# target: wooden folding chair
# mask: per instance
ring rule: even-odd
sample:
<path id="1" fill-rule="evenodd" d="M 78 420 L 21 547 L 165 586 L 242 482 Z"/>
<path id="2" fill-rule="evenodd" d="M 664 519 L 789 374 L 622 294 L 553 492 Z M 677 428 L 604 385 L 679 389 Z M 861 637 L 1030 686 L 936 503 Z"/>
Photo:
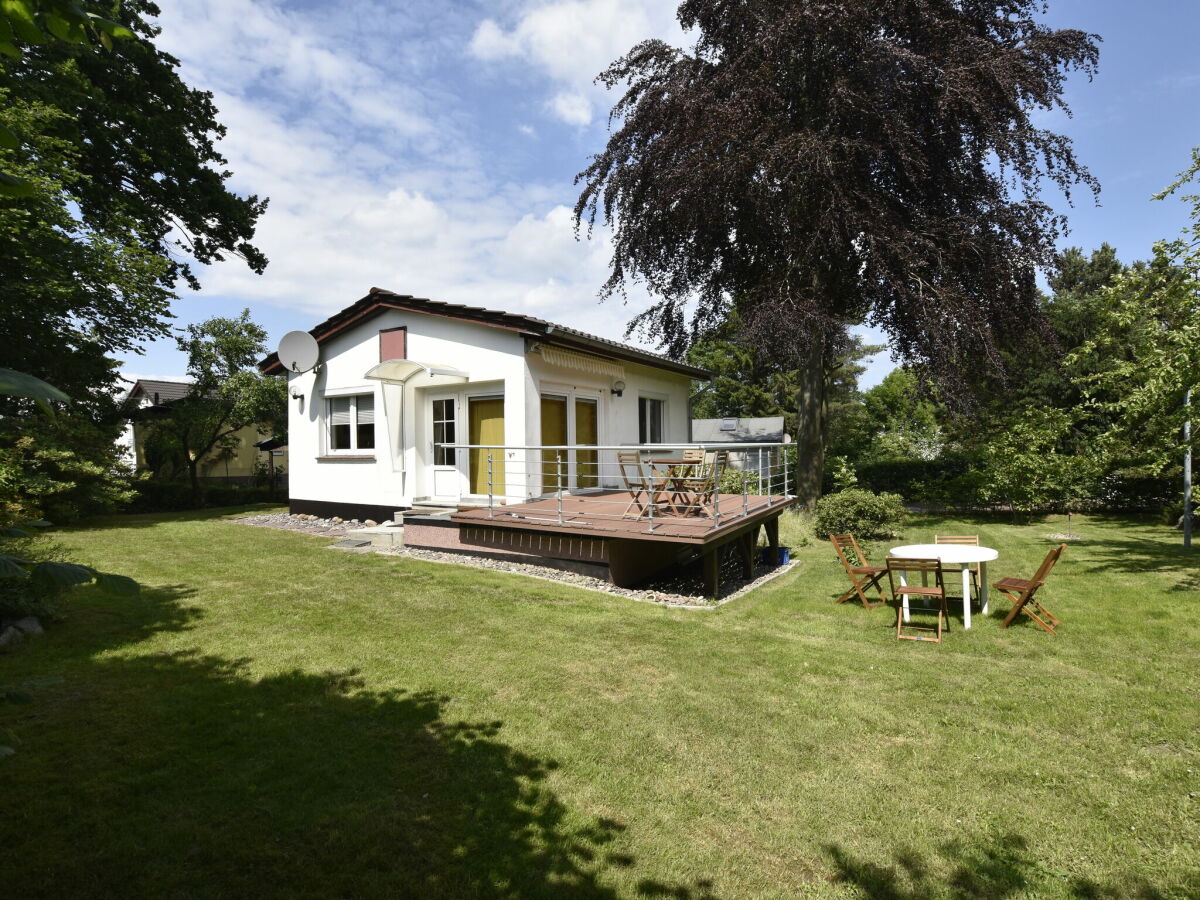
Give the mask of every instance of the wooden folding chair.
<path id="1" fill-rule="evenodd" d="M 886 602 L 880 580 L 887 571 L 886 567 L 872 566 L 854 538 L 852 534 L 830 535 L 830 540 L 853 586 L 836 601 L 842 603 L 849 599 L 853 594 L 857 594 L 865 608 L 871 608 L 882 605 Z M 879 601 L 871 603 L 863 591 L 873 587 L 879 592 Z M 854 563 L 847 556 L 847 551 L 854 555 Z"/>
<path id="2" fill-rule="evenodd" d="M 948 630 L 948 617 L 943 568 L 939 559 L 899 558 L 888 557 L 887 562 L 887 571 L 893 599 L 897 607 L 896 639 L 905 640 L 941 642 L 943 630 Z M 936 626 L 918 625 L 903 621 L 905 610 L 923 612 L 936 612 Z M 918 605 L 913 602 L 913 598 L 928 598 L 936 602 L 936 606 Z M 904 633 L 905 627 L 911 631 L 932 632 L 934 637 Z M 907 584 L 911 575 L 919 575 L 923 584 Z M 924 584 L 930 574 L 934 575 L 935 585 Z"/>
<path id="3" fill-rule="evenodd" d="M 702 448 L 688 448 L 681 451 L 678 462 L 672 464 L 664 475 L 656 479 L 656 491 L 669 494 L 667 498 L 667 506 L 677 515 L 686 515 L 695 508 L 691 491 L 693 486 L 702 478 L 706 469 L 704 463 L 707 455 Z"/>
<path id="4" fill-rule="evenodd" d="M 701 467 L 702 474 L 691 487 L 694 501 L 703 509 L 707 509 L 714 504 L 714 499 L 720 490 L 720 484 L 728 464 L 728 452 L 723 450 L 708 452 Z"/>
<path id="5" fill-rule="evenodd" d="M 627 516 L 632 508 L 637 508 L 638 517 L 644 514 L 646 506 L 645 502 L 651 487 L 650 480 L 645 473 L 640 454 L 636 452 L 617 452 L 618 467 L 626 489 L 631 494 L 631 500 L 621 516 Z"/>
<path id="6" fill-rule="evenodd" d="M 1002 578 L 991 586 L 1004 594 L 1013 606 L 1001 624 L 1006 629 L 1022 611 L 1031 618 L 1042 628 L 1052 634 L 1056 634 L 1056 628 L 1062 623 L 1034 597 L 1044 584 L 1049 574 L 1066 548 L 1065 542 L 1050 550 L 1032 579 Z"/>
<path id="7" fill-rule="evenodd" d="M 934 544 L 950 544 L 974 546 L 979 546 L 979 535 L 960 535 L 956 536 L 946 535 L 935 535 L 934 540 Z M 979 596 L 979 568 L 977 564 L 968 567 L 971 577 L 972 583 L 976 596 Z"/>

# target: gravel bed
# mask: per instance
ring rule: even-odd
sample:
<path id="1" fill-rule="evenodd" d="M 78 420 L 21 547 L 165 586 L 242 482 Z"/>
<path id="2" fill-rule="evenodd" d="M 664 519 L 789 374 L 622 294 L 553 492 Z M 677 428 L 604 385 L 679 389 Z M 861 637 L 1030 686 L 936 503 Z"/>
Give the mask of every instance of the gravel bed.
<path id="1" fill-rule="evenodd" d="M 350 531 L 379 524 L 372 520 L 361 521 L 357 519 L 346 520 L 340 517 L 322 518 L 306 514 L 292 514 L 280 513 L 240 517 L 229 520 L 239 524 L 293 531 L 329 537 L 343 537 Z"/>
<path id="2" fill-rule="evenodd" d="M 791 569 L 795 561 L 775 568 L 757 564 L 752 579 L 742 578 L 740 561 L 732 555 L 722 560 L 720 597 L 715 602 L 705 594 L 700 567 L 698 563 L 671 577 L 653 580 L 637 588 L 623 588 L 590 576 L 541 565 L 455 553 L 412 548 L 377 548 L 376 553 L 404 556 L 425 561 L 453 564 L 535 577 L 641 601 L 682 608 L 712 608 L 729 602 Z"/>
<path id="3" fill-rule="evenodd" d="M 690 608 L 710 608 L 723 605 L 791 569 L 796 563 L 773 567 L 757 562 L 752 579 L 744 579 L 735 545 L 731 544 L 721 550 L 721 595 L 715 602 L 705 594 L 701 565 L 698 561 L 671 575 L 652 580 L 638 588 L 623 588 L 593 577 L 548 566 L 455 553 L 402 547 L 370 549 L 377 553 L 520 574 L 661 605 Z M 332 538 L 344 537 L 348 531 L 377 524 L 373 521 L 343 520 L 337 517 L 324 519 L 312 516 L 277 513 L 242 517 L 228 520 L 240 524 L 294 531 Z"/>

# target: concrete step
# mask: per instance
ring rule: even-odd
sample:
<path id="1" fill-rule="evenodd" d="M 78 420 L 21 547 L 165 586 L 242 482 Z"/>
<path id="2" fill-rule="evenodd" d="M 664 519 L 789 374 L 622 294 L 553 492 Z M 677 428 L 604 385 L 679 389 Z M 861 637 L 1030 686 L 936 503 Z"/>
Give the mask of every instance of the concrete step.
<path id="1" fill-rule="evenodd" d="M 358 529 L 347 532 L 347 538 L 369 541 L 371 546 L 380 548 L 399 547 L 404 547 L 403 534 L 404 530 L 402 525 L 382 525 Z"/>
<path id="2" fill-rule="evenodd" d="M 413 508 L 403 511 L 402 516 L 404 518 L 419 516 L 429 516 L 433 515 L 442 516 L 447 516 L 455 511 L 458 507 L 420 506 L 414 506 Z"/>

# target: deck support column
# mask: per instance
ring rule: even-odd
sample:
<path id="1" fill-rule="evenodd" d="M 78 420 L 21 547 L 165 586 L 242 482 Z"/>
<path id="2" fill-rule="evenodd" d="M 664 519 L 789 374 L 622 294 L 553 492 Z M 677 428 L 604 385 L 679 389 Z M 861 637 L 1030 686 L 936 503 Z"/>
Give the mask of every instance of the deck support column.
<path id="1" fill-rule="evenodd" d="M 714 601 L 718 599 L 720 586 L 719 559 L 718 549 L 708 549 L 702 554 L 704 579 L 709 595 Z"/>
<path id="2" fill-rule="evenodd" d="M 757 529 L 751 529 L 737 539 L 738 545 L 742 559 L 742 573 L 744 578 L 748 579 L 753 576 L 754 564 L 753 559 Z"/>
<path id="3" fill-rule="evenodd" d="M 779 550 L 779 514 L 776 515 L 768 519 L 763 523 L 765 528 L 766 535 L 770 549 L 772 567 L 778 566 Z"/>

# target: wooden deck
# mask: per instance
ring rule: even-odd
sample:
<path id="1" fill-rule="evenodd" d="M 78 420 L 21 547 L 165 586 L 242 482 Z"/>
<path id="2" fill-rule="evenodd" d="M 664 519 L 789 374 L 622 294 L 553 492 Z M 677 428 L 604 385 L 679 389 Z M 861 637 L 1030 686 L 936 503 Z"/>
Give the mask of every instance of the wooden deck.
<path id="1" fill-rule="evenodd" d="M 711 512 L 712 506 L 703 514 L 694 510 L 684 514 L 672 511 L 665 503 L 657 504 L 653 518 L 645 514 L 639 516 L 635 509 L 625 515 L 632 498 L 627 491 L 604 491 L 563 496 L 561 522 L 559 515 L 559 501 L 553 497 L 500 506 L 460 508 L 450 519 L 463 524 L 534 530 L 563 534 L 609 536 L 630 540 L 665 541 L 703 545 L 719 540 L 749 525 L 758 524 L 777 515 L 795 501 L 782 497 L 723 494 L 716 506 L 721 512 L 718 520 Z"/>
<path id="2" fill-rule="evenodd" d="M 751 574 L 760 530 L 765 530 L 769 547 L 777 554 L 779 515 L 796 501 L 781 496 L 722 495 L 719 502 L 720 516 L 674 511 L 664 504 L 656 508 L 654 518 L 634 512 L 624 515 L 632 498 L 626 491 L 604 491 L 579 495 L 565 495 L 560 502 L 555 496 L 489 508 L 462 508 L 448 517 L 418 517 L 405 520 L 405 542 L 408 546 L 494 557 L 523 559 L 603 577 L 620 586 L 633 586 L 652 576 L 702 559 L 709 594 L 719 595 L 719 550 L 736 542 L 746 577 Z"/>

